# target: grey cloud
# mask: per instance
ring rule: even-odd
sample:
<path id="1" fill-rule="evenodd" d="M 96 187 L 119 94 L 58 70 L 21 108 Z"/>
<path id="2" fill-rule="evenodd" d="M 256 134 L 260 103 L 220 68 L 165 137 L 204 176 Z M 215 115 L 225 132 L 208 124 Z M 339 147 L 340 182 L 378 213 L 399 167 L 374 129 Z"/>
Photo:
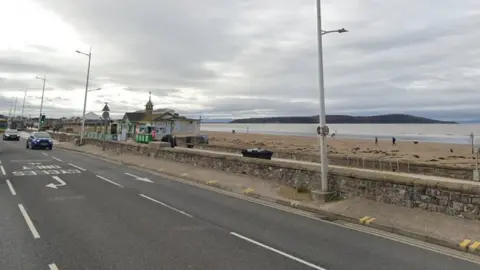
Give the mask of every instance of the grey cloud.
<path id="1" fill-rule="evenodd" d="M 108 83 L 131 87 L 130 92 L 146 95 L 150 89 L 156 102 L 170 99 L 183 113 L 249 115 L 315 115 L 318 110 L 318 75 L 314 1 L 261 0 L 255 1 L 238 1 L 204 0 L 201 5 L 194 1 L 180 0 L 176 1 L 132 0 L 74 1 L 36 0 L 43 6 L 53 11 L 74 27 L 83 41 L 93 45 L 91 86 L 99 87 Z M 351 32 L 340 35 L 332 34 L 323 37 L 326 96 L 328 113 L 347 113 L 351 114 L 400 112 L 443 117 L 469 117 L 474 114 L 480 79 L 480 72 L 474 72 L 480 65 L 480 34 L 474 31 L 480 22 L 478 0 L 466 0 L 439 4 L 437 0 L 406 1 L 352 0 L 323 0 L 324 29 L 348 28 Z M 49 60 L 57 51 L 39 47 L 46 55 L 32 54 L 0 55 L 0 70 L 8 70 L 12 73 L 28 73 L 49 72 L 49 87 L 64 90 L 84 88 L 86 61 Z M 110 104 L 114 111 L 142 109 L 143 104 L 110 94 L 100 94 L 94 104 L 100 104 L 102 99 L 118 102 Z M 9 80 L 1 82 L 0 90 L 25 86 L 24 82 Z M 181 88 L 193 88 L 202 98 L 182 93 Z M 232 98 L 232 96 L 242 96 L 250 98 Z M 72 100 L 81 98 L 66 96 Z M 301 98 L 302 102 L 291 102 Z"/>

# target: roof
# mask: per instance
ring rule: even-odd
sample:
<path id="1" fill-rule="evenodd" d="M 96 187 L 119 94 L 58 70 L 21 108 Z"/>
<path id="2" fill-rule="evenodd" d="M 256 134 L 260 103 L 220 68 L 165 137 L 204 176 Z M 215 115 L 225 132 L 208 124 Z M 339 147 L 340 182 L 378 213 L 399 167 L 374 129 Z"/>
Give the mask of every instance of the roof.
<path id="1" fill-rule="evenodd" d="M 128 119 L 131 122 L 138 122 L 142 121 L 145 115 L 145 113 L 143 112 L 133 112 L 129 113 L 125 113 L 124 117 L 123 118 L 124 120 Z"/>
<path id="2" fill-rule="evenodd" d="M 85 114 L 85 119 L 88 120 L 101 120 L 101 117 L 98 115 L 92 112 L 88 112 L 90 113 Z"/>

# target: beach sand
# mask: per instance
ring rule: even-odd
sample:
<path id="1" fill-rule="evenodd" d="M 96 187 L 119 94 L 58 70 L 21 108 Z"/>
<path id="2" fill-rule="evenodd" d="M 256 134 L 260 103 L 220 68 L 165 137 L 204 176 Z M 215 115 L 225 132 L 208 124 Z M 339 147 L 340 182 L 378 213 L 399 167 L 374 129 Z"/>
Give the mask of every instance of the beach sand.
<path id="1" fill-rule="evenodd" d="M 352 140 L 350 139 L 328 138 L 329 154 L 354 155 L 361 157 L 379 158 L 384 157 L 414 160 L 424 162 L 440 164 L 456 164 L 460 166 L 473 165 L 476 161 L 471 152 L 471 145 L 457 144 L 448 144 L 421 142 L 414 144 L 413 141 L 397 141 L 395 147 L 390 140 L 379 140 L 378 146 L 374 142 L 373 136 L 371 140 Z M 280 152 L 293 152 L 314 155 L 319 155 L 319 137 L 299 136 L 272 135 L 266 134 L 215 132 L 205 131 L 201 133 L 209 135 L 209 144 L 217 146 L 240 148 L 264 148 L 268 150 Z"/>

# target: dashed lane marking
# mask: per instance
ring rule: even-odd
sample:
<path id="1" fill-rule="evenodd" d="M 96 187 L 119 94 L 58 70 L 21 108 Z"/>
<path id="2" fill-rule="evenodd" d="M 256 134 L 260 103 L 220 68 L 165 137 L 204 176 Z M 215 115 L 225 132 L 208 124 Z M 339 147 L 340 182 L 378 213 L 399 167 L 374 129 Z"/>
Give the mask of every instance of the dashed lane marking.
<path id="1" fill-rule="evenodd" d="M 124 188 L 124 186 L 113 181 L 99 175 L 96 175 L 96 177 L 108 182 L 122 188 Z"/>
<path id="2" fill-rule="evenodd" d="M 152 198 L 143 194 L 139 194 L 139 196 L 140 196 L 154 202 L 159 204 L 167 208 L 172 210 L 189 217 L 192 218 L 193 216 L 183 211 L 171 206 L 166 204 L 162 202 Z"/>
<path id="3" fill-rule="evenodd" d="M 52 158 L 60 162 L 62 162 L 64 161 L 60 159 L 52 156 Z"/>
<path id="4" fill-rule="evenodd" d="M 234 232 L 230 232 L 230 234 L 236 237 L 244 240 L 251 243 L 268 250 L 278 254 L 295 261 L 314 269 L 321 270 L 326 270 L 326 269 L 309 262 L 279 250 L 272 247 L 266 245 L 257 241 L 244 236 Z"/>
<path id="5" fill-rule="evenodd" d="M 49 266 L 50 270 L 59 270 L 59 269 L 56 265 L 55 263 L 51 263 L 53 264 L 49 264 Z"/>
<path id="6" fill-rule="evenodd" d="M 69 163 L 67 164 L 78 169 L 82 171 L 86 171 L 87 170 L 83 168 L 73 164 Z"/>
<path id="7" fill-rule="evenodd" d="M 40 153 L 46 156 L 48 156 L 48 154 L 46 153 Z"/>
<path id="8" fill-rule="evenodd" d="M 27 212 L 22 204 L 18 204 L 18 206 L 27 224 L 27 225 L 32 233 L 33 237 L 36 239 L 40 238 L 40 236 L 34 225 L 29 216 Z"/>
<path id="9" fill-rule="evenodd" d="M 14 190 L 13 186 L 10 181 L 10 180 L 7 179 L 6 182 L 10 190 L 10 191 L 14 197 L 16 195 L 16 191 Z"/>
<path id="10" fill-rule="evenodd" d="M 4 165 L 0 165 L 0 167 L 1 171 L 4 176 L 6 175 L 6 172 L 3 166 Z"/>

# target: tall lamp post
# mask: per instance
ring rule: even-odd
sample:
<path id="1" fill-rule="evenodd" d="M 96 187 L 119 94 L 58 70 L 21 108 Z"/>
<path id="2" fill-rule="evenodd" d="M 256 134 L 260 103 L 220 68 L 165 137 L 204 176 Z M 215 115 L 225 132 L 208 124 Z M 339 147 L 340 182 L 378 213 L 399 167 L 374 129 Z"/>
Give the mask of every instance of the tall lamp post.
<path id="1" fill-rule="evenodd" d="M 87 73 L 85 90 L 84 101 L 83 111 L 82 120 L 81 131 L 80 140 L 80 144 L 83 144 L 84 133 L 85 123 L 85 118 L 86 106 L 88 90 L 89 80 L 90 69 L 91 59 L 91 46 L 89 52 L 90 53 L 84 53 L 78 50 L 76 52 L 83 55 L 88 56 L 88 64 Z"/>
<path id="2" fill-rule="evenodd" d="M 317 27 L 318 49 L 319 82 L 319 111 L 320 109 L 319 118 L 320 126 L 319 130 L 320 136 L 320 148 L 321 170 L 321 188 L 322 192 L 328 192 L 328 159 L 327 155 L 328 151 L 327 146 L 327 140 L 326 140 L 329 130 L 326 124 L 325 96 L 324 85 L 323 58 L 323 47 L 322 36 L 331 33 L 342 33 L 349 32 L 345 29 L 332 30 L 326 31 L 322 30 L 321 9 L 321 0 L 317 0 L 316 4 L 317 8 Z"/>
<path id="3" fill-rule="evenodd" d="M 27 95 L 27 89 L 29 88 L 25 88 L 24 93 L 24 97 L 23 102 L 21 115 L 22 119 L 22 121 L 24 121 L 23 116 L 24 118 L 24 111 L 25 103 Z"/>
<path id="4" fill-rule="evenodd" d="M 43 80 L 42 94 L 41 99 L 40 110 L 39 119 L 38 130 L 42 129 L 41 128 L 41 121 L 43 106 L 44 95 L 46 80 L 46 76 L 43 77 L 43 78 L 36 76 L 36 79 Z"/>

